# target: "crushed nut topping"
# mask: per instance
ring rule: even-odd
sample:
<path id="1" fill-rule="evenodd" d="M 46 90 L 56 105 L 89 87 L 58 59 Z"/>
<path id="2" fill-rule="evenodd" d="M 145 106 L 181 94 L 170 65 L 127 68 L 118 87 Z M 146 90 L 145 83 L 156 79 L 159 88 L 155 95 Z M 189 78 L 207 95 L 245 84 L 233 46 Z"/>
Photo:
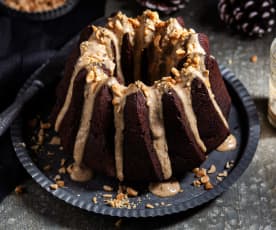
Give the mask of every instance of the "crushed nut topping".
<path id="1" fill-rule="evenodd" d="M 207 190 L 209 190 L 213 189 L 213 184 L 212 186 L 211 182 L 208 181 L 208 182 L 204 184 L 204 188 Z"/>
<path id="2" fill-rule="evenodd" d="M 215 173 L 216 171 L 216 166 L 213 164 L 212 164 L 207 172 L 209 174 Z"/>
<path id="3" fill-rule="evenodd" d="M 26 192 L 26 187 L 22 185 L 17 185 L 19 186 L 16 186 L 15 190 L 14 190 L 17 195 L 18 195 L 22 194 Z"/>
<path id="4" fill-rule="evenodd" d="M 4 2 L 7 6 L 16 10 L 23 11 L 31 13 L 32 12 L 38 12 L 49 11 L 57 8 L 65 4 L 66 0 L 23 0 L 4 0 Z"/>
<path id="5" fill-rule="evenodd" d="M 137 191 L 134 189 L 130 187 L 127 187 L 126 189 L 127 195 L 129 195 L 131 197 L 136 197 L 138 195 L 138 191 Z"/>
<path id="6" fill-rule="evenodd" d="M 205 175 L 206 176 L 202 176 L 200 179 L 201 183 L 206 184 L 208 181 L 209 183 L 209 176 Z"/>
<path id="7" fill-rule="evenodd" d="M 199 180 L 195 180 L 194 179 L 193 184 L 195 187 L 200 187 L 201 183 L 201 181 Z"/>
<path id="8" fill-rule="evenodd" d="M 218 173 L 219 178 L 220 177 L 224 177 L 228 176 L 228 173 L 225 169 L 222 173 Z"/>
<path id="9" fill-rule="evenodd" d="M 108 185 L 104 185 L 103 188 L 103 190 L 109 192 L 113 191 L 113 188 L 112 187 Z"/>
<path id="10" fill-rule="evenodd" d="M 146 208 L 153 209 L 155 207 L 151 204 L 147 203 L 146 206 Z"/>
<path id="11" fill-rule="evenodd" d="M 50 187 L 51 190 L 57 190 L 58 188 L 58 184 L 51 184 Z"/>
<path id="12" fill-rule="evenodd" d="M 112 198 L 112 194 L 102 194 L 102 197 L 105 198 Z"/>
<path id="13" fill-rule="evenodd" d="M 92 199 L 92 200 L 94 204 L 97 204 L 97 197 L 94 196 Z"/>

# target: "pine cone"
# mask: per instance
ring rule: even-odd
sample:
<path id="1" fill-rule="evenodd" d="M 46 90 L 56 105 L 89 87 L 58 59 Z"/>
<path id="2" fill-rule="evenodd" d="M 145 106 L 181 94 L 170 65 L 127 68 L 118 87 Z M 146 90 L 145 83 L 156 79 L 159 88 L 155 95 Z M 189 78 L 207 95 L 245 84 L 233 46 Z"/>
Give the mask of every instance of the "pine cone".
<path id="1" fill-rule="evenodd" d="M 160 12 L 165 14 L 169 14 L 185 7 L 189 1 L 190 0 L 137 0 L 138 3 L 144 7 L 152 10 L 156 10 Z"/>
<path id="2" fill-rule="evenodd" d="M 256 36 L 261 37 L 266 33 L 272 31 L 273 26 L 275 23 L 275 11 L 274 4 L 273 0 L 242 0 L 244 1 L 238 0 L 219 0 L 218 8 L 220 17 L 222 21 L 244 34 L 251 36 Z"/>

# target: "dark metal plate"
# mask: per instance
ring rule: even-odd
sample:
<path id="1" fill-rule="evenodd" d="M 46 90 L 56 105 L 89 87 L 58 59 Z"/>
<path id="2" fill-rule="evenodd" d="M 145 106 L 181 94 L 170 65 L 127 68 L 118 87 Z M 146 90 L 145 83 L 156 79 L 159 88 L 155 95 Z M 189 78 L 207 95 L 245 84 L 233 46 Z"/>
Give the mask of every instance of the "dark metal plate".
<path id="1" fill-rule="evenodd" d="M 66 165 L 73 161 L 71 158 L 57 147 L 48 144 L 53 132 L 49 132 L 45 140 L 42 150 L 37 154 L 32 153 L 29 135 L 37 134 L 37 130 L 31 130 L 26 128 L 26 124 L 29 118 L 39 113 L 44 118 L 48 116 L 55 99 L 54 92 L 55 84 L 49 86 L 36 95 L 30 103 L 25 107 L 25 111 L 13 124 L 11 128 L 11 135 L 14 148 L 21 163 L 38 184 L 56 197 L 74 206 L 96 213 L 107 215 L 122 217 L 146 217 L 161 216 L 181 212 L 199 206 L 215 198 L 228 189 L 242 174 L 246 170 L 254 155 L 259 140 L 260 128 L 257 112 L 254 104 L 246 89 L 230 70 L 222 66 L 220 66 L 224 79 L 232 99 L 232 105 L 229 120 L 231 132 L 236 136 L 238 143 L 236 150 L 222 153 L 215 151 L 211 152 L 207 160 L 200 167 L 209 168 L 211 164 L 215 164 L 217 168 L 217 173 L 223 171 L 227 161 L 234 160 L 236 165 L 227 171 L 229 175 L 221 182 L 216 180 L 216 174 L 210 175 L 211 181 L 215 187 L 211 190 L 207 191 L 202 188 L 197 188 L 191 185 L 194 179 L 194 173 L 188 173 L 179 179 L 182 187 L 184 191 L 173 197 L 161 198 L 155 196 L 139 186 L 140 193 L 138 197 L 130 198 L 131 203 L 136 204 L 136 208 L 131 209 L 123 208 L 113 208 L 105 204 L 102 194 L 107 193 L 102 190 L 102 186 L 107 184 L 116 187 L 118 183 L 114 179 L 96 175 L 94 179 L 87 183 L 77 183 L 70 180 L 67 174 L 61 176 L 65 183 L 65 187 L 56 190 L 52 190 L 48 187 L 54 182 L 53 178 L 57 175 L 60 167 L 60 159 L 67 158 Z M 21 90 L 18 96 L 20 96 L 31 83 L 34 77 L 29 79 Z M 156 207 L 150 210 L 144 206 L 148 203 L 152 204 Z M 53 167 L 47 171 L 42 170 L 44 166 L 49 164 Z M 94 204 L 91 199 L 97 196 L 98 203 Z M 54 72 L 58 80 L 63 74 Z M 47 154 L 48 151 L 55 153 L 54 156 L 49 157 Z M 117 192 L 110 192 L 115 197 Z M 40 72 L 37 72 L 37 78 Z M 47 68 L 46 64 L 43 68 Z"/>

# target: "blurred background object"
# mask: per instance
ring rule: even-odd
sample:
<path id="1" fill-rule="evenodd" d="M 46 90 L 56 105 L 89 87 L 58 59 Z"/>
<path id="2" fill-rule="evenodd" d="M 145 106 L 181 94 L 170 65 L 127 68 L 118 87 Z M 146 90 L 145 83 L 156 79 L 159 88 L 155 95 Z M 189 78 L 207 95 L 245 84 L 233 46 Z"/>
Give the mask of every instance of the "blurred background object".
<path id="1" fill-rule="evenodd" d="M 266 33 L 271 32 L 273 27 L 275 24 L 275 6 L 273 0 L 247 0 L 243 1 L 237 0 L 220 0 L 218 6 L 219 14 L 220 18 L 223 22 L 236 30 L 241 33 L 248 36 L 258 37 L 262 37 Z"/>
<path id="2" fill-rule="evenodd" d="M 151 9 L 152 10 L 156 10 L 160 12 L 160 13 L 169 14 L 170 14 L 183 8 L 188 4 L 189 0 L 137 0 L 137 2 L 143 6 L 145 8 Z"/>

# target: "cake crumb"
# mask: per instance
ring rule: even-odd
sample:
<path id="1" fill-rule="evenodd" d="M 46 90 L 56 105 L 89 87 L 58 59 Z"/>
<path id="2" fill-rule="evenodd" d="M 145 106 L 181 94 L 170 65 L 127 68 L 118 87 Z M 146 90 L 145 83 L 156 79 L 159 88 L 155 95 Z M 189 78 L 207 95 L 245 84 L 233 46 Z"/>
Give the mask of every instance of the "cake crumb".
<path id="1" fill-rule="evenodd" d="M 151 204 L 147 203 L 146 206 L 146 208 L 153 209 L 155 207 Z"/>
<path id="2" fill-rule="evenodd" d="M 120 193 L 118 194 L 117 195 L 115 199 L 112 199 L 106 200 L 106 203 L 110 206 L 114 208 L 129 208 L 127 209 L 133 208 L 134 206 L 133 204 L 131 208 L 131 205 L 128 198 L 127 194 Z"/>
<path id="3" fill-rule="evenodd" d="M 258 59 L 257 55 L 252 55 L 250 58 L 250 60 L 252 63 L 256 63 L 258 60 Z"/>
<path id="4" fill-rule="evenodd" d="M 27 0 L 29 1 L 23 0 L 4 0 L 4 2 L 7 6 L 16 10 L 30 13 L 37 12 L 49 11 L 57 8 L 60 7 L 66 3 L 66 0 L 38 0 L 40 1 L 34 0 Z"/>
<path id="5" fill-rule="evenodd" d="M 138 195 L 138 191 L 137 191 L 134 189 L 130 187 L 127 187 L 126 189 L 127 195 L 131 196 L 132 197 L 136 197 Z"/>
<path id="6" fill-rule="evenodd" d="M 14 190 L 17 195 L 20 195 L 26 192 L 26 187 L 22 185 L 19 185 L 15 187 L 15 190 Z"/>
<path id="7" fill-rule="evenodd" d="M 58 186 L 59 187 L 64 187 L 65 185 L 64 181 L 62 180 L 57 180 L 56 183 Z"/>
<path id="8" fill-rule="evenodd" d="M 113 190 L 113 188 L 112 187 L 108 185 L 104 185 L 103 188 L 104 191 L 108 192 L 112 192 Z"/>
<path id="9" fill-rule="evenodd" d="M 96 204 L 97 204 L 97 197 L 95 195 L 92 199 L 93 203 Z"/>
<path id="10" fill-rule="evenodd" d="M 114 225 L 115 225 L 116 228 L 120 228 L 122 223 L 122 219 L 120 219 L 116 221 Z"/>
<path id="11" fill-rule="evenodd" d="M 57 190 L 58 188 L 58 184 L 51 184 L 50 187 L 51 190 Z"/>
<path id="12" fill-rule="evenodd" d="M 209 174 L 215 173 L 216 171 L 216 166 L 213 164 L 212 164 L 207 172 Z"/>

